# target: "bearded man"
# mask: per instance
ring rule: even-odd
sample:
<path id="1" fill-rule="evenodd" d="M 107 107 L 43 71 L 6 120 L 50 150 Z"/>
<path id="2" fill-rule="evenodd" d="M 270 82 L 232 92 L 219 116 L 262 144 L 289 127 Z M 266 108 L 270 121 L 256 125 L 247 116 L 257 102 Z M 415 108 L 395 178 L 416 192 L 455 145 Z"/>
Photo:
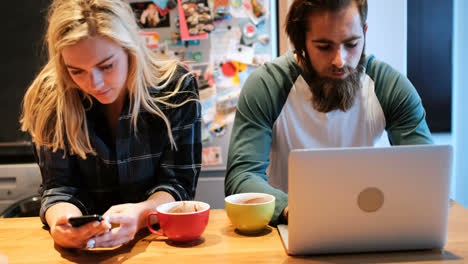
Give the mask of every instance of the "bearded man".
<path id="1" fill-rule="evenodd" d="M 425 120 L 425 111 L 416 90 L 406 77 L 387 64 L 364 54 L 365 39 L 367 27 L 367 0 L 294 0 L 289 10 L 286 21 L 286 30 L 294 49 L 270 63 L 266 63 L 250 75 L 243 88 L 239 100 L 230 143 L 225 188 L 225 195 L 247 192 L 262 192 L 276 196 L 276 207 L 270 225 L 287 222 L 288 202 L 288 154 L 294 149 L 373 146 L 384 145 L 432 144 L 432 138 Z"/>

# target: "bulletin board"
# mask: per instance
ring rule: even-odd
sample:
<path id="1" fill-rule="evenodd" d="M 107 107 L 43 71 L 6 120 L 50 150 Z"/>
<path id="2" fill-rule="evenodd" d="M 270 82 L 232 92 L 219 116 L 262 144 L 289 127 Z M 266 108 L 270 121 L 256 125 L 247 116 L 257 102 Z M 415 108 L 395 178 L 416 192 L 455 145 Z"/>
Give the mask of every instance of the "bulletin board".
<path id="1" fill-rule="evenodd" d="M 224 170 L 226 166 L 229 138 L 238 98 L 242 85 L 250 73 L 265 62 L 272 59 L 272 50 L 270 26 L 269 0 L 153 0 L 149 1 L 133 0 L 127 0 L 131 6 L 140 29 L 140 34 L 150 48 L 162 59 L 177 59 L 194 72 L 197 78 L 202 106 L 203 128 L 202 134 L 203 140 L 203 170 Z"/>

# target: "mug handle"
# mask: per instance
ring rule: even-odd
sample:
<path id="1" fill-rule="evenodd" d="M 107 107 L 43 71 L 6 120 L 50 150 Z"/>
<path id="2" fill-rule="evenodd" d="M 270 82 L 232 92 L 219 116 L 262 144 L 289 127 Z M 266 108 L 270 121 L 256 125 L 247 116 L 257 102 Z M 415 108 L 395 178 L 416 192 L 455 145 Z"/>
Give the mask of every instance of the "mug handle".
<path id="1" fill-rule="evenodd" d="M 161 232 L 155 230 L 151 227 L 150 220 L 150 216 L 155 215 L 157 216 L 157 212 L 151 212 L 147 214 L 147 226 L 150 231 L 151 232 L 160 236 L 165 236 L 165 234 Z"/>

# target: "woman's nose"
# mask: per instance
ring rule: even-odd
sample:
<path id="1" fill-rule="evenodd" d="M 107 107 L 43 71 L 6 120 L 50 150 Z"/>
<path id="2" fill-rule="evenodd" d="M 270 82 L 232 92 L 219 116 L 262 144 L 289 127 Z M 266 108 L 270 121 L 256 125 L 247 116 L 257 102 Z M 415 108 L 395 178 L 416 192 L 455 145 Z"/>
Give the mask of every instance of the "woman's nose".
<path id="1" fill-rule="evenodd" d="M 93 69 L 90 73 L 89 78 L 89 85 L 90 89 L 95 90 L 99 90 L 103 85 L 104 84 L 103 79 L 102 72 L 97 69 Z"/>

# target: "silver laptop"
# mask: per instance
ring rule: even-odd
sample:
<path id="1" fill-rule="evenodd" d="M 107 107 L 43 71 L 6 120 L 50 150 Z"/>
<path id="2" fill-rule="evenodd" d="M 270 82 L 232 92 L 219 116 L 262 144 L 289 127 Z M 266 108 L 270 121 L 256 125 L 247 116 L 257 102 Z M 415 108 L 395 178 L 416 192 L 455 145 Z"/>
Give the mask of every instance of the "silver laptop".
<path id="1" fill-rule="evenodd" d="M 425 249 L 442 248 L 446 242 L 450 184 L 450 179 L 452 168 L 452 147 L 448 145 L 419 145 L 417 146 L 400 146 L 377 148 L 370 147 L 302 150 L 292 151 L 289 156 L 289 225 L 279 225 L 278 229 L 289 255 L 299 255 Z"/>

